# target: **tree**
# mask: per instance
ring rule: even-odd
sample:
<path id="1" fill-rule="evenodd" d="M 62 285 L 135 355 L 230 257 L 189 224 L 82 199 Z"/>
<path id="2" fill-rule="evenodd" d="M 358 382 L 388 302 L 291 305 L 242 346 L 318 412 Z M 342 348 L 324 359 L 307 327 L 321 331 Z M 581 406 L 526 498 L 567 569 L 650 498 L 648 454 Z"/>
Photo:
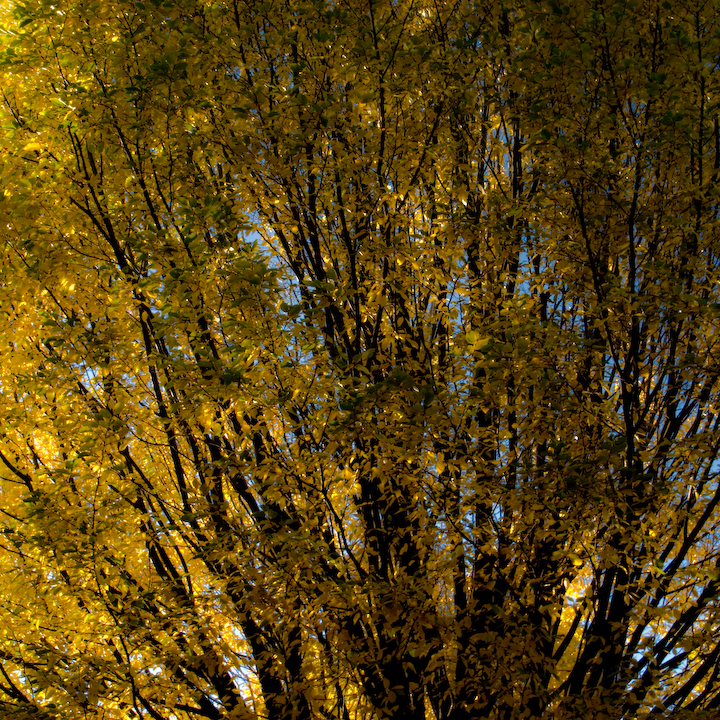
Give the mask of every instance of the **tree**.
<path id="1" fill-rule="evenodd" d="M 413 719 L 717 717 L 720 706 L 719 347 L 720 302 L 718 56 L 717 2 L 517 2 L 397 0 L 141 1 L 29 0 L 2 5 L 2 88 L 3 93 L 0 390 L 0 564 L 0 707 L 7 718 L 369 718 Z"/>

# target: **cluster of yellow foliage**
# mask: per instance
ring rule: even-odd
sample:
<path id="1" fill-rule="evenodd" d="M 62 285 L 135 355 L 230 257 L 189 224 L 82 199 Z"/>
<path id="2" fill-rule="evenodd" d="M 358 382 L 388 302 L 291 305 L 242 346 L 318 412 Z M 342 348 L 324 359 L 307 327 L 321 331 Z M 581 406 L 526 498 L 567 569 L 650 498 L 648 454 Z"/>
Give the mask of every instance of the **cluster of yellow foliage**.
<path id="1" fill-rule="evenodd" d="M 720 387 L 720 158 L 718 1 L 520 0 L 510 8 L 491 0 L 52 0 L 16 0 L 0 8 L 0 321 L 0 714 L 7 718 L 196 720 L 202 718 L 463 720 L 541 718 L 717 717 L 720 700 Z"/>

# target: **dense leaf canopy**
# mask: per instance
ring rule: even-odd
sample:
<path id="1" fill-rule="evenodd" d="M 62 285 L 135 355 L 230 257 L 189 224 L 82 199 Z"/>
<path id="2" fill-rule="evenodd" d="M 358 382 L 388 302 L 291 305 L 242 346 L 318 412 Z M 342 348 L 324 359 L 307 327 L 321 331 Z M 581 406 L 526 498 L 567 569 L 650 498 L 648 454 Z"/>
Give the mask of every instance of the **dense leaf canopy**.
<path id="1" fill-rule="evenodd" d="M 204 718 L 460 720 L 542 718 L 718 717 L 720 705 L 720 371 L 719 108 L 720 8 L 715 0 L 517 0 L 510 9 L 493 0 L 52 0 L 5 0 L 0 11 L 1 172 L 0 226 L 0 714 L 6 718 L 198 720 Z"/>

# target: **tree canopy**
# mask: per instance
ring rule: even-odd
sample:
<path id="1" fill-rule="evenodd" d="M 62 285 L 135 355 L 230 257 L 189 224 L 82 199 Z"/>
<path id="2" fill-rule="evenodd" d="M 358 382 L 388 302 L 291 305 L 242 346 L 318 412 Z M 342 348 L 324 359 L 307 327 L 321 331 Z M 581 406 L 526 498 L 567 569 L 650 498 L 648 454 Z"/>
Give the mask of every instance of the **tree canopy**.
<path id="1" fill-rule="evenodd" d="M 0 11 L 1 172 L 0 230 L 0 714 L 9 719 L 433 720 L 718 717 L 720 706 L 720 385 L 719 107 L 720 7 L 713 0 L 519 0 L 510 6 L 491 0 L 5 0 Z"/>

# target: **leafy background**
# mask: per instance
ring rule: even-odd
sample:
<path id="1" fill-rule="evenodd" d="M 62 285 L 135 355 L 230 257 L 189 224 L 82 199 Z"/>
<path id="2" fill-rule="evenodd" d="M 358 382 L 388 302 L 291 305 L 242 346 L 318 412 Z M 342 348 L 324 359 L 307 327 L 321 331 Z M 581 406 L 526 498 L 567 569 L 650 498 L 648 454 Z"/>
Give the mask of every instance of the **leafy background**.
<path id="1" fill-rule="evenodd" d="M 6 717 L 121 718 L 566 718 L 715 717 L 718 709 L 718 351 L 718 8 L 715 2 L 520 2 L 510 8 L 483 2 L 181 2 L 29 2 L 2 4 L 2 207 L 0 385 L 0 546 L 0 707 Z"/>

